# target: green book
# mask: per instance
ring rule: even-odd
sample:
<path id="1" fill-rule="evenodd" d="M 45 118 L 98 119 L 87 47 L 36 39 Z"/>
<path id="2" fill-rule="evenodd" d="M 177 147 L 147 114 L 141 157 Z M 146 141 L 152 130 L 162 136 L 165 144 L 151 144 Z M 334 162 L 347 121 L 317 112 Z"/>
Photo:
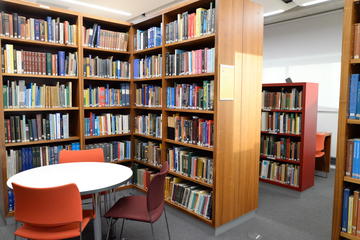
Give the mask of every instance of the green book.
<path id="1" fill-rule="evenodd" d="M 46 53 L 46 74 L 48 75 L 52 75 L 52 57 L 51 53 Z"/>

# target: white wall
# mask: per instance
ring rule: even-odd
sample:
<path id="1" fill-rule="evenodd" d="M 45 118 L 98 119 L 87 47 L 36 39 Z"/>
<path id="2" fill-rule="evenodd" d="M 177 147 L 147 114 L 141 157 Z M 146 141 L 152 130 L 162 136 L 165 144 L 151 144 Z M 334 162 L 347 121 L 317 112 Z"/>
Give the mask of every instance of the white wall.
<path id="1" fill-rule="evenodd" d="M 285 78 L 290 77 L 296 82 L 314 82 L 319 83 L 319 91 L 318 131 L 332 132 L 332 141 L 331 156 L 335 158 L 336 154 L 337 124 L 339 97 L 342 32 L 343 11 L 332 12 L 265 26 L 264 45 L 264 72 L 263 83 L 284 82 Z"/>

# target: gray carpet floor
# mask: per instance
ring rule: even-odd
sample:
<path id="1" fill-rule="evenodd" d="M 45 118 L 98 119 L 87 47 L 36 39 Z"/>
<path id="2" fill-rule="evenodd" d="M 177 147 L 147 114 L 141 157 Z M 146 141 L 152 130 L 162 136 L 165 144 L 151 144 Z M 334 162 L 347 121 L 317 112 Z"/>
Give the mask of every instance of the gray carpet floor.
<path id="1" fill-rule="evenodd" d="M 171 207 L 167 207 L 168 218 L 171 234 L 173 240 L 191 240 L 195 239 L 208 240 L 222 239 L 227 240 L 252 240 L 254 235 L 261 235 L 255 240 L 327 240 L 331 239 L 332 204 L 333 194 L 334 171 L 333 170 L 327 178 L 316 177 L 314 187 L 300 194 L 290 190 L 286 190 L 272 185 L 261 183 L 259 191 L 259 208 L 255 211 L 255 216 L 238 226 L 222 234 L 215 237 L 211 228 L 207 225 Z M 123 237 L 130 240 L 151 239 L 151 229 L 149 224 L 136 222 L 126 221 L 124 229 Z M 14 239 L 12 233 L 15 227 L 13 224 L 5 224 L 4 219 L 0 219 L 0 240 L 7 240 Z M 154 224 L 155 235 L 157 239 L 167 239 L 166 227 L 164 217 Z M 85 231 L 83 239 L 92 240 L 92 224 L 90 224 Z M 121 224 L 121 220 L 117 224 L 115 236 L 119 239 L 119 235 Z M 131 190 L 133 195 L 138 193 L 135 190 Z M 120 194 L 129 194 L 127 191 Z"/>

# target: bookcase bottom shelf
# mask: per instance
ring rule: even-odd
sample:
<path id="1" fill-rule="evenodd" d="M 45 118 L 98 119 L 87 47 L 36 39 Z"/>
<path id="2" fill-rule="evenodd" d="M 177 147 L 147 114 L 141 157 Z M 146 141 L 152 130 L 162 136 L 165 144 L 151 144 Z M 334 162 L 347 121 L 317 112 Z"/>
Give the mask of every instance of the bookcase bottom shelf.
<path id="1" fill-rule="evenodd" d="M 342 232 L 341 231 L 340 235 L 343 239 L 344 238 L 351 240 L 360 240 L 360 237 L 359 236 L 355 236 L 348 233 Z"/>
<path id="2" fill-rule="evenodd" d="M 276 185 L 290 189 L 298 191 L 301 191 L 300 187 L 293 186 L 286 184 L 270 180 L 261 178 L 260 179 L 259 177 L 260 181 L 271 184 Z"/>
<path id="3" fill-rule="evenodd" d="M 213 225 L 213 221 L 197 214 L 186 208 L 171 201 L 165 199 L 165 201 L 168 205 L 180 210 L 188 214 L 189 214 L 194 217 L 210 225 Z M 139 190 L 143 192 L 146 192 L 146 190 L 136 185 L 133 185 L 134 188 Z"/>

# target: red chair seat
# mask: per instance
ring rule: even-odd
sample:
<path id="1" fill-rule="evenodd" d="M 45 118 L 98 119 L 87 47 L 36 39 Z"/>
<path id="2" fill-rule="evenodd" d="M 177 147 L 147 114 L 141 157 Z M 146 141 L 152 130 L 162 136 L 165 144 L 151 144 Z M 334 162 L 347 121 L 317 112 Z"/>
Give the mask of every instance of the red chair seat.
<path id="1" fill-rule="evenodd" d="M 147 207 L 147 196 L 128 196 L 130 197 L 125 197 L 118 200 L 114 205 L 105 215 L 105 217 L 110 218 L 110 217 L 117 218 L 122 218 L 139 221 L 146 222 L 150 222 L 152 223 L 158 220 L 161 216 L 163 208 L 158 208 L 152 211 L 150 218 Z"/>
<path id="2" fill-rule="evenodd" d="M 29 238 L 42 240 L 49 239 L 64 239 L 79 236 L 79 223 L 73 223 L 55 227 L 45 227 L 28 224 L 25 224 L 15 231 L 15 235 L 25 238 Z M 83 210 L 83 214 L 82 227 L 81 232 L 86 227 L 90 220 L 94 218 L 93 210 Z"/>

